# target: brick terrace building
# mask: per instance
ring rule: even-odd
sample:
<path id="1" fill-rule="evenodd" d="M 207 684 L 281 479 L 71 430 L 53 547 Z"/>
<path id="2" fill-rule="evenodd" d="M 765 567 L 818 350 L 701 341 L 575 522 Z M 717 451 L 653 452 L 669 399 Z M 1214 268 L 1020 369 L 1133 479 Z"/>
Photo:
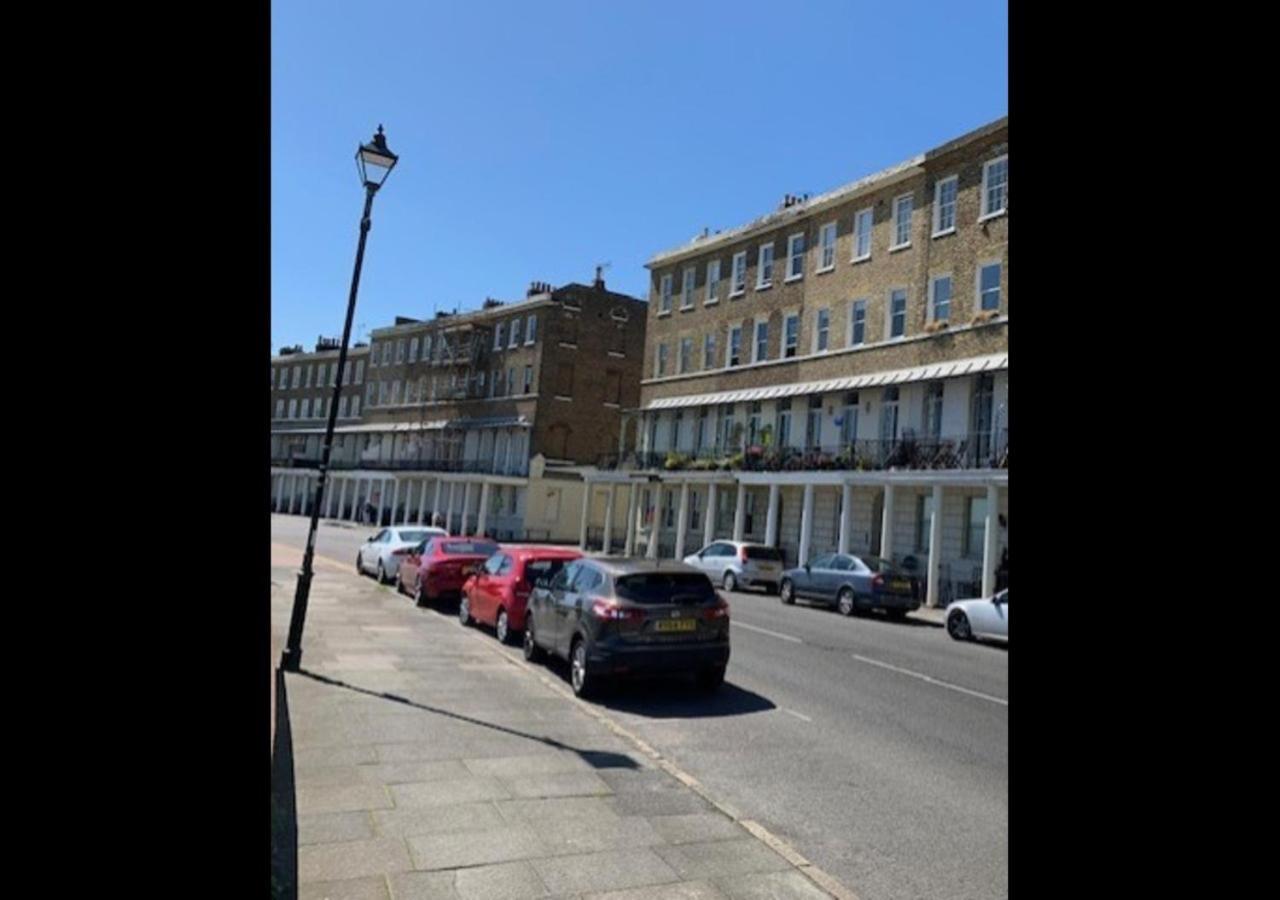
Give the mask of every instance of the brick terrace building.
<path id="1" fill-rule="evenodd" d="M 623 550 L 678 558 L 720 538 L 756 540 L 780 547 L 791 565 L 833 552 L 871 552 L 917 567 L 935 604 L 959 595 L 991 594 L 1007 539 L 1008 453 L 1008 123 L 1005 117 L 900 164 L 812 199 L 787 196 L 779 209 L 744 226 L 701 238 L 650 259 L 651 291 L 637 434 L 631 452 L 603 459 L 590 477 L 598 494 L 579 534 L 584 545 L 593 540 L 600 505 L 615 506 L 620 486 L 630 485 Z"/>
<path id="2" fill-rule="evenodd" d="M 599 274 L 593 285 L 533 285 L 523 300 L 507 303 L 488 300 L 480 311 L 439 315 L 427 321 L 399 317 L 395 324 L 374 330 L 354 376 L 360 389 L 359 420 L 337 428 L 325 514 L 359 519 L 367 503 L 377 508 L 378 522 L 441 522 L 454 533 L 489 533 L 506 540 L 571 540 L 577 536 L 576 510 L 581 506 L 583 483 L 578 467 L 616 448 L 622 409 L 637 406 L 646 315 L 644 301 L 607 290 Z M 290 457 L 281 451 L 297 431 L 283 423 L 272 444 L 278 509 L 301 510 L 309 500 L 308 483 L 314 477 L 325 423 L 316 422 L 316 441 Z M 273 361 L 282 367 L 295 365 L 289 356 Z"/>

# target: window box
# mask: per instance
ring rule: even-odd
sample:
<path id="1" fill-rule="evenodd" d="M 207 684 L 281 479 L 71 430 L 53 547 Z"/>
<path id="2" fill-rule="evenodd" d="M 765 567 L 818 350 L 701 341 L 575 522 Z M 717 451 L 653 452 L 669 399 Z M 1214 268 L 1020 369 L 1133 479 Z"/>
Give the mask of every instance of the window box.
<path id="1" fill-rule="evenodd" d="M 945 330 L 949 327 L 949 320 L 934 320 L 930 322 L 925 326 L 924 331 L 927 333 L 936 333 Z"/>
<path id="2" fill-rule="evenodd" d="M 998 309 L 977 312 L 970 321 L 969 325 L 979 325 L 991 321 L 1000 317 L 1001 313 Z"/>
<path id="3" fill-rule="evenodd" d="M 684 469 L 690 461 L 687 455 L 676 452 L 669 452 L 666 457 L 664 463 L 665 470 L 677 470 Z"/>

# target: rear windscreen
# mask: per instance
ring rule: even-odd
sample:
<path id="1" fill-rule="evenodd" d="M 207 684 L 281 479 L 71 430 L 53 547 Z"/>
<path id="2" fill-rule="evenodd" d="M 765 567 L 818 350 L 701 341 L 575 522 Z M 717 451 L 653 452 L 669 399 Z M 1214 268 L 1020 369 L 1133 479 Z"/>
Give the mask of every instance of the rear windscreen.
<path id="1" fill-rule="evenodd" d="M 489 556 L 498 551 L 498 546 L 493 543 L 466 541 L 450 541 L 444 543 L 443 549 L 446 554 L 454 554 L 483 555 Z"/>
<path id="2" fill-rule="evenodd" d="M 902 574 L 900 569 L 888 560 L 875 556 L 868 555 L 859 557 L 865 565 L 873 572 L 878 574 L 891 575 Z"/>
<path id="3" fill-rule="evenodd" d="M 427 539 L 432 533 L 425 530 L 402 530 L 399 533 L 402 540 L 406 542 L 418 543 Z"/>
<path id="4" fill-rule="evenodd" d="M 552 578 L 571 560 L 556 558 L 551 559 L 540 559 L 530 560 L 525 563 L 524 578 L 528 583 L 533 583 L 542 578 L 548 579 Z"/>
<path id="5" fill-rule="evenodd" d="M 616 593 L 619 598 L 643 604 L 690 603 L 714 602 L 717 598 L 714 589 L 708 577 L 699 573 L 654 572 L 623 576 L 616 580 Z"/>
<path id="6" fill-rule="evenodd" d="M 750 546 L 746 548 L 746 555 L 748 559 L 774 561 L 781 562 L 783 558 L 781 552 L 778 548 L 759 546 Z"/>

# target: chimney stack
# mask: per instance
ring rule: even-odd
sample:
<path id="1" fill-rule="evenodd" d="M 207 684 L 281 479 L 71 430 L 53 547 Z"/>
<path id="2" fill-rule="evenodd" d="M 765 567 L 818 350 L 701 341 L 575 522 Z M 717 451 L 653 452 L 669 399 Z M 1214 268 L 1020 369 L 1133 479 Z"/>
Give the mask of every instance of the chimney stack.
<path id="1" fill-rule="evenodd" d="M 594 288 L 598 290 L 605 290 L 605 282 L 602 276 L 603 266 L 597 264 L 595 278 L 593 284 Z"/>

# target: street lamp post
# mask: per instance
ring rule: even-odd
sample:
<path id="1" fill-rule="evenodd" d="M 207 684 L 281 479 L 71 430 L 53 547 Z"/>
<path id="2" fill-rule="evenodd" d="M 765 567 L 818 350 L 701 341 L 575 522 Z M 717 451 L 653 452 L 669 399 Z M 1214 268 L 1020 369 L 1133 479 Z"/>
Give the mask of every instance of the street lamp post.
<path id="1" fill-rule="evenodd" d="M 302 655 L 301 643 L 313 571 L 314 549 L 321 503 L 325 487 L 355 307 L 367 236 L 371 223 L 370 215 L 374 196 L 398 161 L 398 156 L 388 149 L 381 124 L 372 141 L 359 147 L 355 158 L 366 195 L 360 226 L 360 233 L 338 362 L 332 401 L 330 405 L 311 513 L 307 542 L 296 588 L 286 646 L 282 654 L 280 666 L 285 671 L 298 671 Z"/>

